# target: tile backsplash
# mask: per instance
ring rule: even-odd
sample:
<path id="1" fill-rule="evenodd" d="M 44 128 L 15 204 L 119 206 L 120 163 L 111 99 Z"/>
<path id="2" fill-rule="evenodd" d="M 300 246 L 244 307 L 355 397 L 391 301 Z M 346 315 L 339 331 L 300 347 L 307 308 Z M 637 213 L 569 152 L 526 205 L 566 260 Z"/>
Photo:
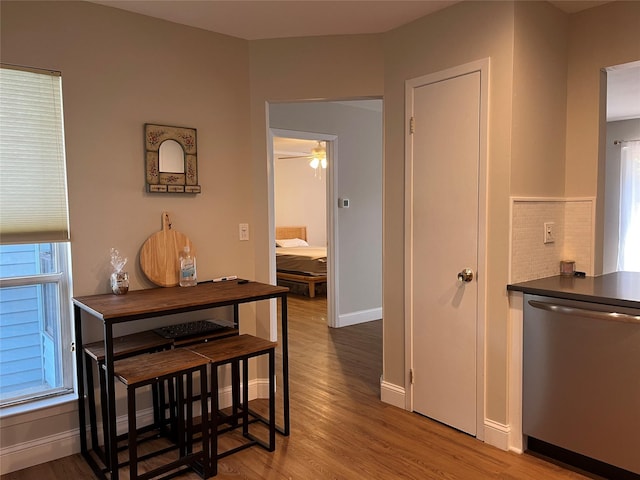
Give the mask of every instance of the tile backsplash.
<path id="1" fill-rule="evenodd" d="M 576 270 L 584 271 L 589 275 L 593 275 L 593 253 L 594 231 L 593 219 L 596 201 L 592 198 L 570 199 L 522 198 L 511 198 L 511 235 L 510 284 L 559 274 L 560 260 L 575 260 Z M 544 244 L 544 226 L 545 222 L 554 222 L 555 242 Z"/>

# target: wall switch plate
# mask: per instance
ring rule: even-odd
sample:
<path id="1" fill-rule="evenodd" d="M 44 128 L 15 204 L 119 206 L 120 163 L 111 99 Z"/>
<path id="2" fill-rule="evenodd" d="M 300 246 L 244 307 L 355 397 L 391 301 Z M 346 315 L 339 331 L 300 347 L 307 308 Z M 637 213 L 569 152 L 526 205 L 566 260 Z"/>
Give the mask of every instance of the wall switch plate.
<path id="1" fill-rule="evenodd" d="M 242 241 L 248 241 L 249 239 L 249 225 L 246 223 L 243 223 L 239 224 L 239 240 Z"/>
<path id="2" fill-rule="evenodd" d="M 545 222 L 544 225 L 544 244 L 553 243 L 555 242 L 555 223 L 553 222 Z"/>
<path id="3" fill-rule="evenodd" d="M 338 201 L 338 208 L 349 208 L 350 204 L 350 200 L 347 198 L 339 198 Z"/>

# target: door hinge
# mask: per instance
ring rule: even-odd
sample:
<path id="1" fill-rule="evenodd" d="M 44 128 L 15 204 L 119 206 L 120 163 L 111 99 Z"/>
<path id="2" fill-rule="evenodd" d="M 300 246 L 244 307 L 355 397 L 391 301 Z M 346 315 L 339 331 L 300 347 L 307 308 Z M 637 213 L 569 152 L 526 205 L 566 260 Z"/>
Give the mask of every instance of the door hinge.
<path id="1" fill-rule="evenodd" d="M 409 133 L 412 134 L 415 132 L 415 120 L 413 116 L 410 118 L 409 127 Z"/>
<path id="2" fill-rule="evenodd" d="M 410 369 L 409 374 L 410 380 L 410 384 L 414 384 L 414 373 L 413 369 Z"/>

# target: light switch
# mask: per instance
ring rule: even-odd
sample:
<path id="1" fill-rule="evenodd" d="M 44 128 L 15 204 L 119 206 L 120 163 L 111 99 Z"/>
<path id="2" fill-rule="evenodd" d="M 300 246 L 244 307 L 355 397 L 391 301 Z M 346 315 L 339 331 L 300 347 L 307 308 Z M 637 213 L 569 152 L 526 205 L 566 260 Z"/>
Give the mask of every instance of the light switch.
<path id="1" fill-rule="evenodd" d="M 241 223 L 240 225 L 239 223 L 239 240 L 242 241 L 248 241 L 249 239 L 249 224 L 245 223 Z"/>

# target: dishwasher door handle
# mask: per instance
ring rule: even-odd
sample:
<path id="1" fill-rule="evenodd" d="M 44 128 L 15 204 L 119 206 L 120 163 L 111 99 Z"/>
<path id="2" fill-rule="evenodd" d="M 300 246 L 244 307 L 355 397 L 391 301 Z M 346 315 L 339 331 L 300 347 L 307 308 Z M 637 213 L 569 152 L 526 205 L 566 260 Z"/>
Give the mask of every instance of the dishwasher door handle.
<path id="1" fill-rule="evenodd" d="M 640 323 L 640 315 L 634 315 L 623 313 L 609 312 L 579 308 L 534 300 L 529 300 L 528 302 L 532 307 L 552 312 L 557 313 L 575 316 L 585 317 L 598 320 L 613 321 L 628 323 Z"/>

